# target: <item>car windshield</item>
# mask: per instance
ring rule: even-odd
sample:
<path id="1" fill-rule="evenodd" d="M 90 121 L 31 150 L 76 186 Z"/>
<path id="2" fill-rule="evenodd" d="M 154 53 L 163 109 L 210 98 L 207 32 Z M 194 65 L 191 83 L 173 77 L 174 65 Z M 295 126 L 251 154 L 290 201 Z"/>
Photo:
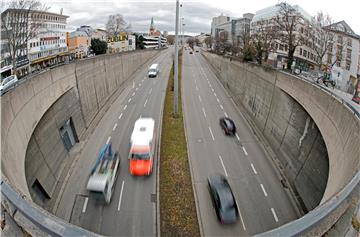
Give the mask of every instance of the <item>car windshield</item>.
<path id="1" fill-rule="evenodd" d="M 156 69 L 150 69 L 149 72 L 155 73 L 156 71 Z"/>
<path id="2" fill-rule="evenodd" d="M 226 119 L 225 120 L 226 126 L 230 129 L 232 129 L 233 126 L 230 120 Z"/>
<path id="3" fill-rule="evenodd" d="M 150 154 L 148 153 L 132 153 L 131 157 L 132 159 L 141 160 L 146 160 L 150 159 Z"/>

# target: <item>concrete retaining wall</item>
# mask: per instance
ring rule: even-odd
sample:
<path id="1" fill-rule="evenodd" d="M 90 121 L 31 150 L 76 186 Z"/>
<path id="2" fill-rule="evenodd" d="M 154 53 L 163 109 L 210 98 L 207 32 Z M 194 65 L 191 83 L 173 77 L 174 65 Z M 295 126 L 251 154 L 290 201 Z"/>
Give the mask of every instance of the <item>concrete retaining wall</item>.
<path id="1" fill-rule="evenodd" d="M 98 112 L 106 103 L 114 92 L 123 85 L 123 82 L 127 79 L 145 62 L 156 55 L 159 51 L 150 51 L 139 51 L 120 54 L 107 55 L 103 55 L 74 62 L 68 65 L 55 68 L 37 75 L 21 84 L 1 97 L 0 96 L 1 110 L 1 168 L 3 173 L 12 185 L 24 195 L 30 197 L 29 191 L 25 175 L 25 157 L 29 142 L 38 124 L 50 107 L 55 106 L 57 101 L 60 103 L 74 99 L 74 94 L 78 102 L 79 106 L 77 114 L 81 114 L 84 123 L 82 126 L 80 120 L 74 121 L 79 137 L 84 133 Z M 55 170 L 59 164 L 53 160 L 55 156 L 45 155 L 44 160 L 48 160 L 49 170 Z M 55 142 L 40 142 L 43 150 L 48 149 L 57 142 L 53 140 Z M 43 133 L 40 139 L 51 139 L 50 133 Z M 32 167 L 32 173 L 36 176 L 41 174 L 36 171 L 39 167 Z M 75 113 L 69 110 L 66 116 L 64 115 L 62 119 Z M 39 134 L 46 124 L 45 122 L 40 130 L 34 135 Z M 67 98 L 59 100 L 65 93 Z M 28 180 L 33 178 L 28 176 Z"/>
<path id="2" fill-rule="evenodd" d="M 303 200 L 305 207 L 310 210 L 320 203 L 323 203 L 339 192 L 359 170 L 360 162 L 359 156 L 360 124 L 355 115 L 340 102 L 330 95 L 307 82 L 287 74 L 255 65 L 235 62 L 216 55 L 204 52 L 203 55 L 214 68 L 225 87 L 230 93 L 240 108 L 244 109 L 269 142 L 276 154 L 285 173 Z"/>

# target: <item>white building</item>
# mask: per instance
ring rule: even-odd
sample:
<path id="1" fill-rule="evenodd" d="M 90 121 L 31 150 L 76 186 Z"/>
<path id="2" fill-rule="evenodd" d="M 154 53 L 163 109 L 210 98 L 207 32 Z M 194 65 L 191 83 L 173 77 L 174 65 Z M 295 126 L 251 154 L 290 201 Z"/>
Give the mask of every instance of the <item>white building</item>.
<path id="1" fill-rule="evenodd" d="M 153 36 L 142 34 L 144 35 L 141 35 L 143 41 L 144 47 L 145 49 L 152 48 L 156 48 L 167 47 L 167 41 L 166 37 L 160 36 Z"/>
<path id="2" fill-rule="evenodd" d="M 306 44 L 296 47 L 294 54 L 295 67 L 302 70 L 306 70 L 314 68 L 316 64 L 316 54 L 314 50 L 315 45 L 311 45 L 311 32 L 305 27 L 298 25 L 295 30 L 294 35 L 302 34 L 301 35 L 308 40 L 306 40 Z M 250 31 L 251 35 L 258 31 L 260 26 L 266 24 L 271 27 L 275 26 L 276 24 L 274 19 L 278 16 L 281 9 L 280 5 L 277 4 L 260 10 L 256 12 L 251 22 Z M 285 67 L 287 63 L 288 47 L 286 43 L 279 40 L 275 40 L 272 46 L 273 50 L 269 55 L 268 62 L 274 66 L 280 68 Z M 311 23 L 311 16 L 298 5 L 294 5 L 290 7 L 296 10 L 295 11 L 304 21 L 305 25 Z"/>
<path id="3" fill-rule="evenodd" d="M 332 77 L 336 82 L 336 87 L 344 91 L 352 92 L 359 74 L 359 66 L 360 40 L 360 36 L 355 34 L 354 32 L 345 21 L 340 21 L 324 28 L 324 30 L 334 33 L 334 38 L 333 43 L 330 47 L 329 51 L 325 55 L 324 60 L 324 64 L 333 65 L 332 72 Z M 337 60 L 337 56 L 341 55 L 339 58 L 342 60 Z"/>
<path id="4" fill-rule="evenodd" d="M 30 24 L 38 24 L 39 27 L 36 33 L 35 37 L 31 38 L 27 43 L 28 51 L 28 57 L 30 61 L 31 71 L 39 70 L 39 69 L 59 63 L 65 62 L 68 52 L 66 40 L 66 21 L 68 17 L 64 15 L 47 12 L 39 11 L 31 11 L 30 20 Z"/>
<path id="5" fill-rule="evenodd" d="M 226 16 L 225 17 L 222 13 L 220 16 L 214 17 L 212 18 L 211 27 L 211 35 L 214 39 L 216 36 L 216 28 L 220 25 L 222 24 L 230 21 L 230 17 Z"/>

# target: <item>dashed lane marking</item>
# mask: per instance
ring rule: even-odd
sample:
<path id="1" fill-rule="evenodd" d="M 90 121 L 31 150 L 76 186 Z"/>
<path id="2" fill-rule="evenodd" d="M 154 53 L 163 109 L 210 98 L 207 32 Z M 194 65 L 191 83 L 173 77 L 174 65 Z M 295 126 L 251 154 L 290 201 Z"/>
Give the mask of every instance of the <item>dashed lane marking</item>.
<path id="1" fill-rule="evenodd" d="M 248 155 L 248 154 L 244 146 L 242 148 L 246 156 Z"/>
<path id="2" fill-rule="evenodd" d="M 122 119 L 121 118 L 123 114 L 121 113 L 118 118 L 118 119 Z"/>
<path id="3" fill-rule="evenodd" d="M 209 127 L 209 130 L 213 140 L 215 140 L 214 136 L 212 132 L 211 127 Z"/>
<path id="4" fill-rule="evenodd" d="M 271 211 L 276 222 L 278 222 L 278 218 L 274 209 L 275 208 L 271 208 Z"/>
<path id="5" fill-rule="evenodd" d="M 124 185 L 125 181 L 123 179 L 122 184 L 120 194 L 118 205 L 118 211 L 120 211 L 121 204 L 123 191 L 124 187 Z"/>
<path id="6" fill-rule="evenodd" d="M 257 172 L 253 164 L 251 162 L 251 166 L 254 173 L 257 174 Z"/>
<path id="7" fill-rule="evenodd" d="M 228 177 L 228 175 L 225 167 L 221 156 L 219 154 L 219 158 L 221 163 L 224 170 L 225 176 Z"/>
<path id="8" fill-rule="evenodd" d="M 83 205 L 82 212 L 83 213 L 87 212 L 86 211 L 87 206 L 88 202 L 88 197 L 86 197 Z"/>
<path id="9" fill-rule="evenodd" d="M 116 122 L 112 130 L 115 131 L 116 127 L 117 127 L 117 123 Z"/>
<path id="10" fill-rule="evenodd" d="M 109 143 L 111 139 L 111 136 L 109 136 L 106 142 L 106 144 L 110 144 Z"/>
<path id="11" fill-rule="evenodd" d="M 260 184 L 262 190 L 266 198 L 268 195 L 263 185 L 264 184 Z"/>

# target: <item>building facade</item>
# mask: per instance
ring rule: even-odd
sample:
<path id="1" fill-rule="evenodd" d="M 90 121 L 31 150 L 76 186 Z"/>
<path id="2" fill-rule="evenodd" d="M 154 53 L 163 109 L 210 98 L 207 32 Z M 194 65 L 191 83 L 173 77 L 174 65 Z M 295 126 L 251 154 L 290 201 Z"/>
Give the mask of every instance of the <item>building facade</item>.
<path id="1" fill-rule="evenodd" d="M 107 32 L 105 30 L 101 29 L 95 29 L 92 34 L 91 37 L 91 38 L 98 39 L 104 41 L 108 40 L 107 39 Z"/>
<path id="2" fill-rule="evenodd" d="M 66 40 L 66 21 L 68 17 L 64 15 L 47 12 L 39 11 L 31 11 L 31 23 L 38 24 L 39 28 L 33 38 L 32 38 L 27 42 L 28 52 L 29 50 L 30 69 L 32 72 L 50 66 L 60 63 L 64 63 L 68 57 L 68 50 Z"/>
<path id="3" fill-rule="evenodd" d="M 295 10 L 295 17 L 301 18 L 304 23 L 303 25 L 298 24 L 294 29 L 294 35 L 298 36 L 301 35 L 301 37 L 305 39 L 302 45 L 296 47 L 294 54 L 294 59 L 295 65 L 294 67 L 300 71 L 303 70 L 308 71 L 306 70 L 314 69 L 316 65 L 316 54 L 314 49 L 318 46 L 311 43 L 312 33 L 306 25 L 311 25 L 311 16 L 307 12 L 297 5 L 290 6 Z M 259 10 L 256 12 L 251 22 L 250 29 L 250 36 L 259 31 L 259 27 L 263 27 L 265 25 L 268 27 L 276 27 L 276 23 L 275 19 L 280 15 L 281 8 L 279 4 Z M 282 41 L 278 39 L 275 39 L 271 46 L 272 50 L 273 51 L 269 52 L 268 63 L 278 68 L 283 68 L 286 66 L 288 59 L 288 47 L 287 43 Z M 279 29 L 279 31 L 284 31 L 284 29 Z"/>
<path id="4" fill-rule="evenodd" d="M 323 28 L 323 30 L 328 31 L 334 34 L 334 38 L 332 43 L 323 60 L 323 64 L 332 65 L 332 77 L 336 82 L 336 87 L 344 91 L 352 93 L 355 87 L 359 73 L 359 68 L 360 40 L 360 36 L 355 34 L 355 33 L 349 26 L 345 21 L 341 21 L 330 25 Z"/>
<path id="5" fill-rule="evenodd" d="M 134 35 L 129 35 L 125 33 L 123 33 L 116 37 L 114 37 L 108 38 L 108 53 L 117 53 L 127 51 L 131 51 L 136 49 L 136 39 Z"/>
<path id="6" fill-rule="evenodd" d="M 81 31 L 73 31 L 75 32 L 67 33 L 67 44 L 69 53 L 72 59 L 73 58 L 78 59 L 86 57 L 89 55 L 90 46 L 91 38 L 85 32 Z"/>

